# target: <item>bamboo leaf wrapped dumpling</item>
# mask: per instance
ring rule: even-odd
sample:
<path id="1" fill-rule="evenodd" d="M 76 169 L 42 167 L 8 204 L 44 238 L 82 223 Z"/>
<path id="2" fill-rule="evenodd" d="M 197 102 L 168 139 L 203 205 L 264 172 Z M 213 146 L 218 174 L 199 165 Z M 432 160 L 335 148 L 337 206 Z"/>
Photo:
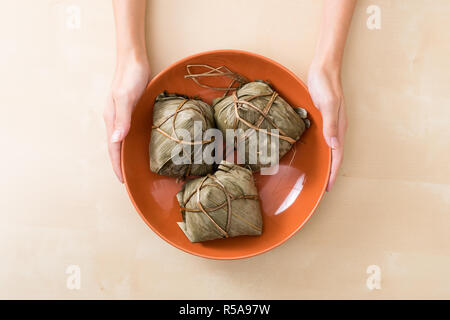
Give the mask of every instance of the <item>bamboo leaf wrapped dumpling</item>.
<path id="1" fill-rule="evenodd" d="M 306 109 L 300 108 L 292 108 L 268 83 L 261 81 L 255 81 L 245 84 L 228 96 L 217 99 L 213 102 L 215 120 L 218 127 L 223 133 L 226 139 L 226 129 L 241 129 L 245 132 L 249 129 L 248 134 L 241 135 L 241 141 L 245 142 L 245 162 L 253 171 L 257 171 L 264 167 L 270 166 L 271 148 L 272 139 L 279 139 L 279 153 L 278 157 L 275 161 L 279 160 L 290 150 L 292 146 L 300 137 L 309 125 Z M 250 153 L 254 150 L 248 146 L 253 134 L 256 138 L 258 149 L 256 153 L 258 154 L 256 161 L 251 161 L 252 157 Z M 259 140 L 259 131 L 264 132 L 263 129 L 267 130 L 267 139 L 263 140 Z M 279 130 L 278 136 L 277 134 L 270 135 L 270 129 L 275 129 Z"/>
<path id="2" fill-rule="evenodd" d="M 216 239 L 246 235 L 260 235 L 262 231 L 262 218 L 257 189 L 254 182 L 253 176 L 250 170 L 228 162 L 222 161 L 214 174 L 188 181 L 176 195 L 181 208 L 183 222 L 177 223 L 191 242 L 199 242 Z"/>
<path id="3" fill-rule="evenodd" d="M 157 97 L 153 108 L 153 122 L 151 138 L 149 147 L 150 159 L 150 170 L 161 175 L 180 178 L 191 175 L 196 176 L 202 176 L 212 171 L 212 164 L 207 164 L 203 162 L 198 164 L 194 164 L 194 152 L 201 152 L 207 144 L 213 141 L 203 141 L 201 137 L 198 140 L 194 135 L 194 122 L 199 121 L 202 125 L 202 136 L 207 129 L 215 127 L 212 108 L 206 103 L 200 100 L 194 99 L 190 99 L 184 96 L 172 94 L 168 94 L 164 92 Z M 190 158 L 190 163 L 186 164 L 173 161 L 173 150 L 178 147 L 181 152 L 181 147 L 185 152 L 186 158 Z M 190 133 L 191 141 L 185 141 L 179 134 L 180 129 L 185 129 Z M 194 144 L 202 144 L 202 147 L 195 151 Z"/>

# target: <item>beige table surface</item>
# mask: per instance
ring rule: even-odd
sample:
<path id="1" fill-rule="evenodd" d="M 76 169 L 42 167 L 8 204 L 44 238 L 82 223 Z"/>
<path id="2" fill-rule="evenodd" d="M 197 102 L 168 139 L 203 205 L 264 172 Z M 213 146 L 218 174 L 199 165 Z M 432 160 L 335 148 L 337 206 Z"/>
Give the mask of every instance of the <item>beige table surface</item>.
<path id="1" fill-rule="evenodd" d="M 1 141 L 0 224 L 0 298 L 264 298 L 356 298 L 369 299 L 392 298 L 450 298 L 450 31 L 450 2 L 446 0 L 361 0 L 357 5 L 345 56 L 343 78 L 350 124 L 346 141 L 346 157 L 333 192 L 325 196 L 314 216 L 301 231 L 285 244 L 268 253 L 247 260 L 224 262 L 203 259 L 181 252 L 163 241 L 146 226 L 135 211 L 124 188 L 115 180 L 107 156 L 101 113 L 115 64 L 114 26 L 110 1 L 68 0 L 1 1 L 0 7 Z M 305 80 L 317 33 L 321 1 L 217 0 L 150 0 L 147 25 L 150 62 L 154 75 L 172 62 L 191 54 L 211 49 L 234 48 L 256 52 L 277 60 Z M 370 4 L 381 8 L 381 30 L 369 30 L 366 24 Z M 367 268 L 373 264 L 380 270 L 381 288 L 367 287 Z M 81 288 L 70 290 L 67 285 L 71 264 L 79 267 Z"/>

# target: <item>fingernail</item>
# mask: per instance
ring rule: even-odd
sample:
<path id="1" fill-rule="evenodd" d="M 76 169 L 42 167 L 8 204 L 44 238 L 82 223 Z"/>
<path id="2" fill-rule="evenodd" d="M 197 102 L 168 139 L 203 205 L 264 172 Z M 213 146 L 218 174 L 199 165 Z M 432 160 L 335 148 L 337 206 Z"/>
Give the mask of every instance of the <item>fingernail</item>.
<path id="1" fill-rule="evenodd" d="M 122 130 L 118 129 L 116 129 L 111 136 L 111 142 L 114 143 L 118 142 L 120 140 L 121 136 Z"/>
<path id="2" fill-rule="evenodd" d="M 336 137 L 332 137 L 331 140 L 331 148 L 333 149 L 337 149 L 339 145 L 338 140 Z"/>
<path id="3" fill-rule="evenodd" d="M 330 138 L 324 135 L 324 138 L 327 145 L 331 148 L 331 145 Z"/>

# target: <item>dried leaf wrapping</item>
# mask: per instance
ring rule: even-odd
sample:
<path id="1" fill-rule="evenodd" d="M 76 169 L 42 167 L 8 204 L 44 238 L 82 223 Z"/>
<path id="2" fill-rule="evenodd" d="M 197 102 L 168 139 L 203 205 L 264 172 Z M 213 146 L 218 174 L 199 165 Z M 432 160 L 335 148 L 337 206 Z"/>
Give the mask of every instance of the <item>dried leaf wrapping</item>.
<path id="1" fill-rule="evenodd" d="M 194 141 L 194 121 L 202 121 L 202 137 L 205 130 L 215 127 L 212 108 L 203 101 L 173 94 L 162 93 L 156 98 L 153 110 L 153 122 L 151 138 L 149 147 L 150 159 L 150 170 L 161 175 L 180 178 L 190 175 L 197 176 L 201 176 L 211 172 L 213 168 L 211 164 L 202 163 L 198 164 L 194 164 L 194 152 L 202 152 L 209 142 L 200 140 L 196 142 L 203 145 L 195 151 L 193 144 Z M 172 150 L 178 146 L 180 150 L 184 148 L 186 157 L 190 159 L 190 164 L 175 164 L 173 160 Z M 180 129 L 185 129 L 190 133 L 191 141 L 184 141 L 177 133 Z"/>
<path id="2" fill-rule="evenodd" d="M 262 81 L 255 81 L 246 84 L 228 96 L 217 99 L 213 102 L 215 120 L 218 128 L 223 132 L 225 138 L 226 129 L 242 129 L 244 132 L 249 131 L 241 137 L 241 141 L 245 141 L 245 162 L 253 171 L 257 171 L 264 167 L 270 166 L 272 153 L 271 147 L 272 139 L 279 139 L 279 153 L 277 161 L 287 153 L 309 125 L 306 110 L 302 108 L 293 108 L 281 97 L 272 89 L 270 85 Z M 250 146 L 249 142 L 253 136 L 256 140 L 258 158 L 253 163 L 250 155 L 255 152 Z M 259 131 L 263 132 L 264 128 L 269 133 L 266 140 L 259 140 Z M 279 129 L 279 134 L 270 135 L 270 129 Z"/>
<path id="3" fill-rule="evenodd" d="M 181 208 L 183 221 L 177 223 L 191 242 L 197 242 L 246 235 L 260 235 L 262 231 L 262 218 L 257 189 L 254 182 L 253 176 L 250 170 L 228 162 L 222 161 L 214 174 L 188 181 L 176 195 Z"/>

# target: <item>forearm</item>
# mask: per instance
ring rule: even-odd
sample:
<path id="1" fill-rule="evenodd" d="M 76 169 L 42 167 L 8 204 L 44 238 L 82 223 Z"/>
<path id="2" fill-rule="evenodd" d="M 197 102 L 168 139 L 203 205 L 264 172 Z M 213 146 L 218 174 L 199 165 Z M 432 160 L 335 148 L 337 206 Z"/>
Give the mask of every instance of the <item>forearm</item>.
<path id="1" fill-rule="evenodd" d="M 146 4 L 146 0 L 135 0 L 131 1 L 127 0 L 113 0 L 114 15 L 116 30 L 116 40 L 117 62 L 119 66 L 122 61 L 133 59 L 143 63 L 147 63 L 147 59 L 145 35 L 145 24 Z"/>
<path id="2" fill-rule="evenodd" d="M 356 2 L 356 0 L 324 0 L 321 23 L 318 41 L 316 46 L 315 53 L 312 65 L 313 68 L 323 69 L 335 72 L 338 76 L 340 73 L 342 60 L 347 36 Z"/>

